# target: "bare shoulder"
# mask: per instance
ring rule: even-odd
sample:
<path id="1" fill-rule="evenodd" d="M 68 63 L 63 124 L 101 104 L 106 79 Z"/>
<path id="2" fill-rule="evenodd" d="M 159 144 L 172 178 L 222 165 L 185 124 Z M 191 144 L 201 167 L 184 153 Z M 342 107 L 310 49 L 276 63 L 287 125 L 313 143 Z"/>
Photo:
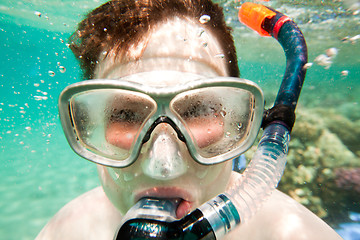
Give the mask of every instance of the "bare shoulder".
<path id="1" fill-rule="evenodd" d="M 263 239 L 275 239 L 280 240 L 284 239 L 301 240 L 323 240 L 341 240 L 342 238 L 328 225 L 305 207 L 287 195 L 277 190 L 272 195 L 269 200 L 265 202 L 263 206 L 253 218 L 247 223 L 245 223 L 231 233 L 227 239 L 238 239 L 241 235 L 243 239 Z"/>
<path id="2" fill-rule="evenodd" d="M 275 239 L 279 240 L 286 239 L 301 240 L 322 239 L 333 240 L 342 239 L 337 233 L 324 222 L 306 208 L 288 196 L 276 190 L 270 198 L 250 221 L 242 225 L 229 234 L 226 239 L 245 239 L 261 240 L 268 239 Z M 84 194 L 73 200 L 66 205 L 50 220 L 37 237 L 36 240 L 77 239 L 112 239 L 121 219 L 121 215 L 115 207 L 111 204 L 100 186 Z M 239 177 L 234 174 L 233 179 Z"/>
<path id="3" fill-rule="evenodd" d="M 88 192 L 87 192 L 73 200 L 60 209 L 56 214 L 47 224 L 42 230 L 37 237 L 36 240 L 48 239 L 46 240 L 66 239 L 70 240 L 73 239 L 112 239 L 115 231 L 121 219 L 121 215 L 108 199 L 101 187 L 98 187 Z"/>

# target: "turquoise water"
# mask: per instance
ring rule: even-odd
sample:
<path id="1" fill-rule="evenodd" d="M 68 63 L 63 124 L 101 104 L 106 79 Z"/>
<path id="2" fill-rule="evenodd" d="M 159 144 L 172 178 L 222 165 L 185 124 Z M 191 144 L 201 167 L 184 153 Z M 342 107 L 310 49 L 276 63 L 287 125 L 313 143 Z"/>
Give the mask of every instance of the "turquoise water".
<path id="1" fill-rule="evenodd" d="M 82 193 L 99 185 L 95 166 L 75 155 L 69 147 L 62 132 L 57 111 L 57 97 L 65 86 L 81 80 L 79 66 L 66 45 L 66 41 L 85 12 L 105 1 L 42 1 L 38 0 L 31 3 L 27 1 L 0 1 L 0 58 L 2 65 L 0 72 L 0 197 L 0 239 L 33 239 L 48 220 L 65 204 Z M 360 42 L 351 43 L 342 41 L 342 37 L 360 35 L 359 14 L 345 10 L 347 6 L 340 2 L 319 6 L 305 5 L 298 1 L 293 4 L 280 4 L 280 1 L 269 1 L 272 6 L 279 8 L 295 19 L 303 30 L 309 46 L 309 62 L 313 62 L 316 57 L 330 48 L 337 48 L 338 52 L 329 70 L 315 63 L 308 71 L 306 82 L 304 86 L 299 107 L 304 108 L 332 109 L 353 122 L 360 122 L 359 85 L 360 67 Z M 284 58 L 281 47 L 271 38 L 261 39 L 236 22 L 234 1 L 222 2 L 225 7 L 228 22 L 233 26 L 240 60 L 239 66 L 243 77 L 257 82 L 265 90 L 267 103 L 271 103 L 275 95 L 274 89 L 279 86 L 284 69 Z M 360 153 L 355 150 L 354 154 L 359 158 Z"/>

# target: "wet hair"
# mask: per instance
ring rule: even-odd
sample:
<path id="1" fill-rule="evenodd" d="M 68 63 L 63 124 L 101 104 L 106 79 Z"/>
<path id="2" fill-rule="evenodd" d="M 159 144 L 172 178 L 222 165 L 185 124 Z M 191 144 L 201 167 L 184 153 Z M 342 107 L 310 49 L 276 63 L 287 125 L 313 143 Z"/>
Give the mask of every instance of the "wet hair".
<path id="1" fill-rule="evenodd" d="M 107 56 L 110 52 L 115 53 L 116 57 L 124 57 L 129 49 L 142 41 L 148 34 L 154 26 L 161 22 L 177 17 L 184 19 L 193 19 L 198 20 L 201 16 L 206 15 L 210 16 L 210 21 L 203 24 L 204 28 L 211 30 L 218 39 L 219 43 L 224 51 L 225 60 L 228 61 L 228 72 L 230 76 L 237 77 L 240 75 L 237 63 L 236 51 L 230 29 L 225 23 L 223 12 L 221 7 L 208 0 L 112 0 L 95 9 L 88 14 L 84 20 L 79 23 L 77 31 L 74 32 L 70 38 L 70 47 L 76 57 L 79 59 L 83 74 L 84 79 L 89 79 L 93 78 L 96 65 L 99 62 L 102 52 Z"/>

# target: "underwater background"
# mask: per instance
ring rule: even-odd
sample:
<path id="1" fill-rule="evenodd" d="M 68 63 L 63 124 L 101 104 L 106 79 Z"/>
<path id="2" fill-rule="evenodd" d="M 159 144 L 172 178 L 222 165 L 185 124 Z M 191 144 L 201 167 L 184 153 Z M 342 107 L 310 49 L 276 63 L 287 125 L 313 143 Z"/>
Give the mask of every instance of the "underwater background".
<path id="1" fill-rule="evenodd" d="M 0 0 L 0 191 L 0 239 L 33 239 L 50 218 L 65 204 L 79 195 L 99 185 L 95 165 L 77 156 L 69 147 L 63 134 L 58 116 L 57 99 L 62 89 L 72 83 L 82 80 L 80 69 L 67 44 L 67 40 L 86 13 L 107 1 L 101 0 L 78 1 L 60 0 Z M 304 1 L 253 1 L 275 8 L 289 16 L 299 25 L 307 40 L 309 55 L 308 71 L 297 109 L 297 120 L 292 133 L 287 166 L 279 188 L 306 206 L 332 226 L 345 239 L 360 239 L 359 215 L 360 209 L 360 46 L 360 2 L 348 0 Z M 272 105 L 285 70 L 285 56 L 280 46 L 273 38 L 262 38 L 238 22 L 237 10 L 243 1 L 218 1 L 224 8 L 227 22 L 233 27 L 239 60 L 239 66 L 242 77 L 254 81 L 263 88 L 268 108 Z M 245 155 L 250 160 L 253 149 Z"/>

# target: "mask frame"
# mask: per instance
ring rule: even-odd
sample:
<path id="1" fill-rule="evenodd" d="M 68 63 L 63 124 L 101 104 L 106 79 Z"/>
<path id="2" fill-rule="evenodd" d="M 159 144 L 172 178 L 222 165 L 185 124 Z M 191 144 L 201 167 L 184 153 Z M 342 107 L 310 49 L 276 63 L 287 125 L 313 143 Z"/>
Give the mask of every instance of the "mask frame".
<path id="1" fill-rule="evenodd" d="M 163 86 L 151 86 L 131 81 L 134 77 L 138 79 L 146 79 L 148 73 L 139 73 L 112 80 L 104 79 L 89 80 L 73 84 L 65 88 L 60 95 L 59 100 L 59 112 L 62 126 L 68 142 L 73 150 L 82 157 L 93 162 L 106 166 L 118 168 L 123 168 L 131 165 L 138 157 L 140 153 L 142 145 L 149 140 L 152 131 L 158 123 L 165 122 L 172 126 L 180 138 L 180 140 L 185 142 L 190 153 L 194 160 L 201 164 L 207 165 L 211 165 L 226 161 L 238 156 L 251 147 L 256 138 L 260 128 L 262 120 L 264 108 L 264 102 L 262 90 L 253 82 L 245 79 L 230 77 L 224 77 L 204 78 L 199 75 L 199 79 L 193 80 L 181 85 L 173 85 L 169 87 Z M 88 91 L 95 91 L 100 89 L 119 89 L 128 90 L 145 94 L 154 99 L 157 104 L 156 112 L 142 124 L 141 129 L 138 133 L 135 141 L 130 150 L 130 155 L 125 159 L 120 161 L 94 152 L 86 148 L 77 134 L 72 116 L 70 102 L 73 96 L 80 93 Z M 253 115 L 251 117 L 251 125 L 247 137 L 242 142 L 241 146 L 216 156 L 208 158 L 200 155 L 197 150 L 193 140 L 188 131 L 180 119 L 166 106 L 176 95 L 185 91 L 199 89 L 209 87 L 233 87 L 245 90 L 249 92 L 253 95 L 254 99 Z"/>

